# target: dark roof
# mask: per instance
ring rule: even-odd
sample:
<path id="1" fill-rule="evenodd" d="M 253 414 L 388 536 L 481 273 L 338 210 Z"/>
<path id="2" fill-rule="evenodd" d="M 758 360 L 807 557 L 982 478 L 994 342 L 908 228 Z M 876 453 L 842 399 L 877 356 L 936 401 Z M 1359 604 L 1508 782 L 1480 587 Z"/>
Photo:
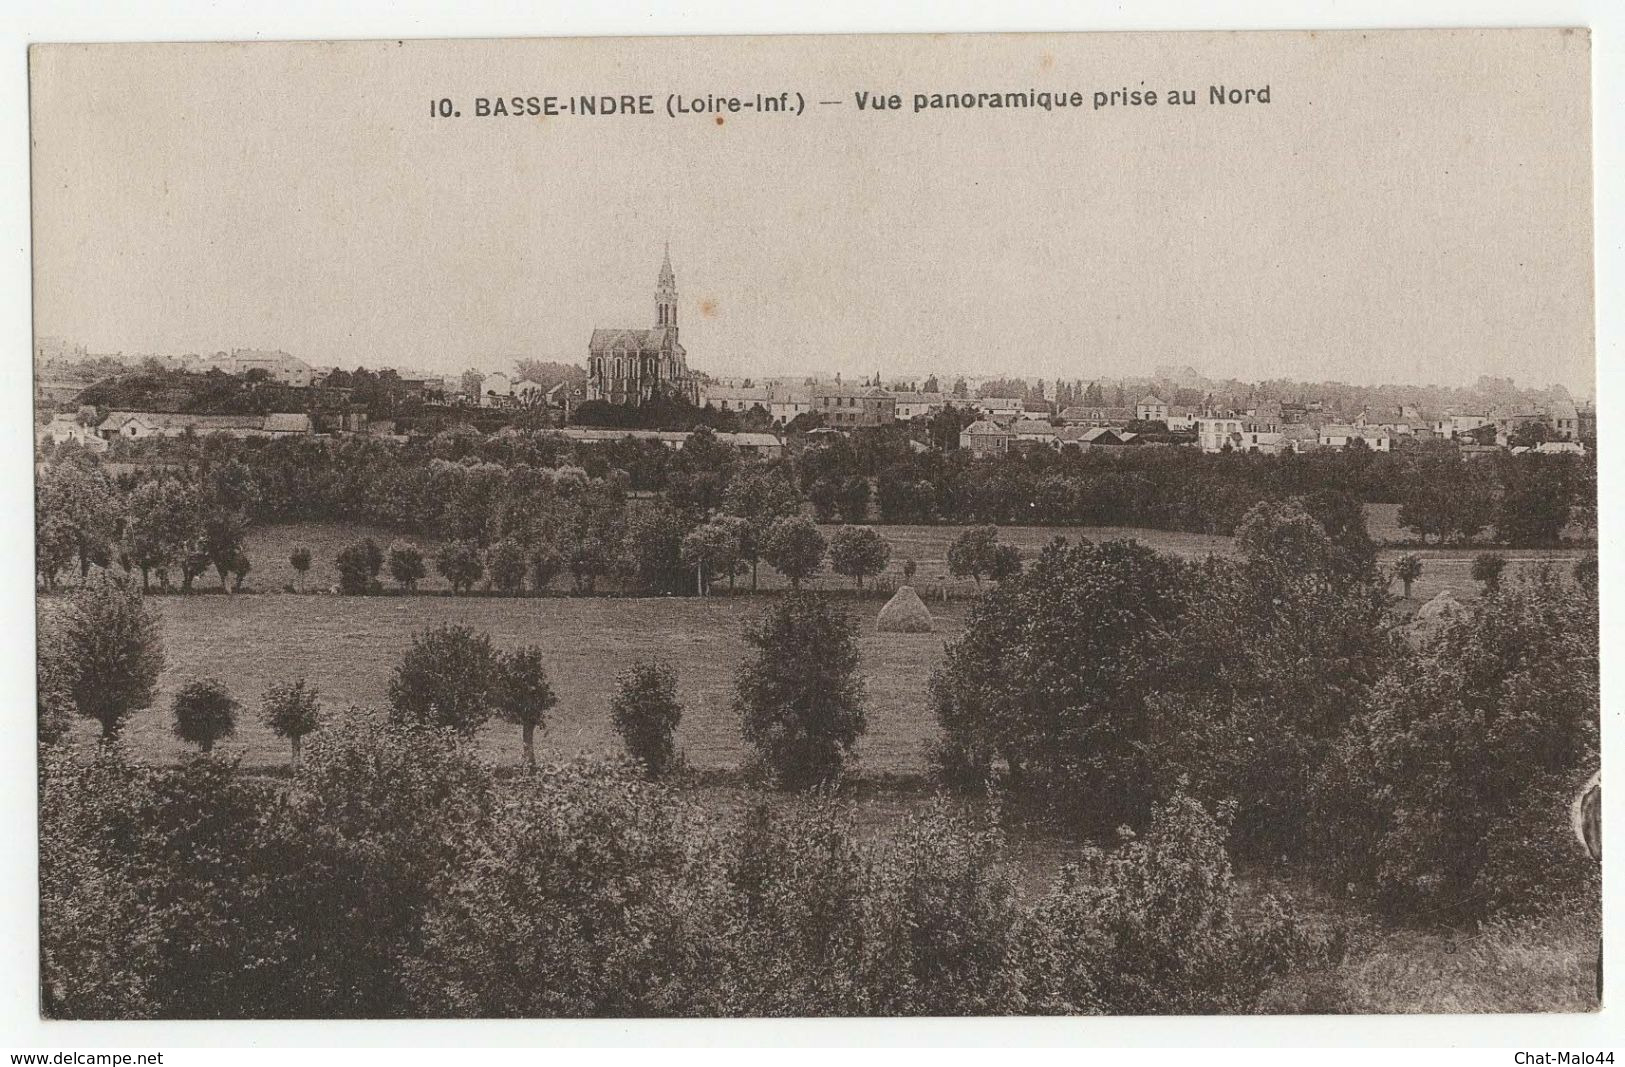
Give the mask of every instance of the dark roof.
<path id="1" fill-rule="evenodd" d="M 593 331 L 589 344 L 590 352 L 595 355 L 607 354 L 617 345 L 625 345 L 632 354 L 658 354 L 664 349 L 670 327 L 656 327 L 647 329 L 630 329 L 598 328 Z"/>

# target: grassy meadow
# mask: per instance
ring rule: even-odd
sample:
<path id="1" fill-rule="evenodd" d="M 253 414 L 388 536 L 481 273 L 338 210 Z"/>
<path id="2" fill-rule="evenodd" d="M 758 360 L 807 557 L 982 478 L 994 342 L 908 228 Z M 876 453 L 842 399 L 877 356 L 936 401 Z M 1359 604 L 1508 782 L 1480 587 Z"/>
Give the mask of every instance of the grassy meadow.
<path id="1" fill-rule="evenodd" d="M 383 530 L 329 523 L 255 527 L 247 547 L 254 566 L 241 595 L 219 596 L 212 574 L 199 581 L 203 595 L 155 597 L 163 618 L 167 662 L 156 706 L 128 723 L 127 738 L 141 756 L 161 760 L 179 759 L 186 747 L 171 735 L 167 707 L 175 691 L 191 679 L 220 678 L 246 707 L 230 742 L 252 768 L 278 765 L 287 759 L 282 743 L 257 722 L 258 698 L 270 682 L 305 677 L 318 686 L 330 707 L 385 703 L 389 675 L 417 632 L 442 622 L 461 623 L 490 634 L 499 648 L 538 644 L 546 655 L 560 704 L 552 711 L 543 744 L 556 755 L 620 750 L 608 713 L 616 671 L 638 658 L 662 657 L 677 666 L 686 713 L 677 738 L 695 770 L 736 769 L 746 756 L 730 704 L 734 672 L 746 652 L 742 629 L 768 602 L 745 594 L 749 576 L 740 580 L 740 595 L 697 598 L 452 595 L 436 575 L 418 593 L 349 598 L 325 594 L 336 579 L 332 561 L 343 546 L 368 536 L 385 546 L 396 538 Z M 902 560 L 913 559 L 920 566 L 915 582 L 939 622 L 937 634 L 877 634 L 872 623 L 884 599 L 856 594 L 851 581 L 825 573 L 809 586 L 842 596 L 860 625 L 863 671 L 869 699 L 869 725 L 859 749 L 862 773 L 910 776 L 924 772 L 936 729 L 927 704 L 928 683 L 948 643 L 961 631 L 976 586 L 947 574 L 946 549 L 962 526 L 880 526 L 894 550 L 883 584 L 900 584 Z M 1230 538 L 1118 528 L 1006 527 L 1000 534 L 1030 557 L 1053 537 L 1137 538 L 1160 550 L 1190 557 L 1233 552 Z M 1447 587 L 1464 600 L 1479 593 L 1470 575 L 1471 549 L 1430 549 L 1412 598 L 1419 604 Z M 511 763 L 518 754 L 517 729 L 494 723 L 478 739 L 492 759 Z M 315 561 L 302 595 L 282 594 L 298 580 L 287 558 L 296 543 L 310 547 Z M 1512 570 L 1554 556 L 1565 567 L 1578 550 L 1512 552 Z M 765 564 L 759 573 L 764 590 L 782 589 L 784 581 Z M 1399 551 L 1383 550 L 1385 563 Z"/>

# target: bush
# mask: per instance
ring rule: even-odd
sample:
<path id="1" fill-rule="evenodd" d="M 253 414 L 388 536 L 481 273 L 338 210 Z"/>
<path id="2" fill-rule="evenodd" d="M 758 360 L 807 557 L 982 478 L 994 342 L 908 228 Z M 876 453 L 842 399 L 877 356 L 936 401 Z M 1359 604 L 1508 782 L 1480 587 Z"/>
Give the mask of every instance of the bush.
<path id="1" fill-rule="evenodd" d="M 446 891 L 435 894 L 424 914 L 422 954 L 407 969 L 420 1012 L 436 1016 L 515 1017 L 640 1017 L 698 1014 L 692 1003 L 703 992 L 696 963 L 681 830 L 671 814 L 673 802 L 626 776 L 587 765 L 569 765 L 524 780 L 500 810 L 483 849 L 468 862 L 448 871 Z"/>
<path id="2" fill-rule="evenodd" d="M 1109 852 L 1090 850 L 1081 864 L 1067 868 L 1034 910 L 1029 946 L 1033 984 L 1050 995 L 1045 1011 L 1129 1014 L 1248 1013 L 1276 978 L 1319 955 L 1322 948 L 1288 919 L 1279 903 L 1267 898 L 1242 917 L 1225 843 L 1228 812 L 1222 808 L 1216 816 L 1188 797 L 1178 794 L 1155 810 L 1147 833 Z"/>
<path id="3" fill-rule="evenodd" d="M 1106 832 L 1123 822 L 1142 822 L 1159 790 L 1155 753 L 1159 732 L 1144 701 L 1161 690 L 1160 653 L 1152 656 L 1151 645 L 1180 622 L 1192 593 L 1183 565 L 1133 541 L 1070 545 L 1059 540 L 1046 547 L 1032 569 L 983 596 L 973 608 L 965 631 L 931 681 L 931 700 L 943 734 L 934 759 L 941 777 L 951 784 L 981 789 L 1001 761 L 1011 787 L 1081 825 Z"/>
<path id="4" fill-rule="evenodd" d="M 294 765 L 300 762 L 302 739 L 320 727 L 319 691 L 302 678 L 290 683 L 272 683 L 263 695 L 261 719 L 274 733 L 290 742 Z"/>
<path id="5" fill-rule="evenodd" d="M 388 567 L 391 578 L 399 584 L 400 588 L 408 592 L 414 592 L 418 582 L 426 576 L 425 560 L 421 549 L 411 543 L 397 543 L 391 545 L 388 554 Z"/>
<path id="6" fill-rule="evenodd" d="M 800 788 L 830 780 L 839 774 L 865 727 L 862 681 L 857 674 L 859 659 L 855 631 L 847 614 L 817 597 L 792 594 L 775 603 L 745 635 L 753 651 L 737 671 L 734 706 L 741 719 L 744 736 L 782 787 Z"/>
<path id="7" fill-rule="evenodd" d="M 1323 868 L 1336 884 L 1354 883 L 1392 911 L 1452 921 L 1545 912 L 1591 885 L 1595 867 L 1571 839 L 1566 802 L 1598 765 L 1599 643 L 1596 595 L 1561 582 L 1546 567 L 1526 573 L 1445 623 L 1433 639 L 1398 663 L 1374 694 L 1369 710 L 1353 718 L 1314 786 L 1314 822 Z"/>
<path id="8" fill-rule="evenodd" d="M 677 759 L 673 735 L 682 715 L 682 706 L 677 697 L 677 674 L 670 665 L 656 662 L 634 663 L 618 675 L 616 693 L 611 702 L 611 715 L 629 756 L 640 764 L 651 778 L 663 776 L 676 767 Z"/>
<path id="9" fill-rule="evenodd" d="M 378 577 L 383 565 L 383 554 L 377 544 L 369 538 L 347 546 L 338 553 L 336 564 L 340 578 L 340 592 L 349 595 L 363 595 L 375 591 Z"/>
<path id="10" fill-rule="evenodd" d="M 1483 584 L 1485 594 L 1493 594 L 1499 588 L 1501 577 L 1507 562 L 1504 557 L 1494 553 L 1481 553 L 1474 558 L 1471 567 L 1471 577 Z"/>
<path id="11" fill-rule="evenodd" d="M 493 697 L 497 712 L 507 721 L 522 727 L 523 759 L 527 767 L 534 768 L 536 764 L 534 737 L 536 729 L 544 725 L 547 712 L 557 704 L 557 698 L 551 687 L 540 649 L 529 645 L 501 656 L 497 663 Z"/>
<path id="12" fill-rule="evenodd" d="M 454 593 L 469 592 L 483 575 L 484 569 L 478 545 L 472 542 L 464 541 L 447 544 L 436 557 L 437 570 L 450 584 Z"/>
<path id="13" fill-rule="evenodd" d="M 489 637 L 462 625 L 443 624 L 419 633 L 389 682 L 389 698 L 395 719 L 405 723 L 450 728 L 468 737 L 489 719 L 492 712 L 491 697 L 497 662 Z"/>
<path id="14" fill-rule="evenodd" d="M 303 545 L 297 545 L 290 551 L 289 564 L 297 573 L 300 591 L 303 591 L 305 577 L 312 565 L 312 553 L 308 547 Z"/>
<path id="15" fill-rule="evenodd" d="M 509 538 L 498 542 L 489 550 L 487 568 L 492 588 L 502 592 L 517 595 L 522 592 L 526 575 L 529 565 L 523 545 L 515 539 Z"/>
<path id="16" fill-rule="evenodd" d="M 212 679 L 192 681 L 181 688 L 173 698 L 174 734 L 182 740 L 196 745 L 205 753 L 210 752 L 216 742 L 234 733 L 238 703 L 220 682 Z"/>

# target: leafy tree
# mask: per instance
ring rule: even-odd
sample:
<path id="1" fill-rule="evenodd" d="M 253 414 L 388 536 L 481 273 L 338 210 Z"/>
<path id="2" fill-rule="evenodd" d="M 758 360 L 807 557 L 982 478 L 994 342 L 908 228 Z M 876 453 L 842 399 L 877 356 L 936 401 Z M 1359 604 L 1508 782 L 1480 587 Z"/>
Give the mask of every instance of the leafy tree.
<path id="1" fill-rule="evenodd" d="M 438 572 L 450 583 L 454 593 L 469 592 L 485 572 L 478 546 L 474 542 L 463 541 L 449 544 L 443 547 L 437 556 L 436 563 Z"/>
<path id="2" fill-rule="evenodd" d="M 296 571 L 299 590 L 303 593 L 306 575 L 312 566 L 312 554 L 308 546 L 297 545 L 291 550 L 289 558 L 290 566 Z"/>
<path id="3" fill-rule="evenodd" d="M 843 520 L 848 523 L 860 523 L 866 521 L 871 493 L 870 485 L 868 479 L 860 476 L 845 478 L 840 484 L 837 496 L 837 508 Z"/>
<path id="4" fill-rule="evenodd" d="M 768 467 L 745 468 L 731 480 L 722 502 L 722 510 L 727 514 L 744 519 L 747 524 L 741 544 L 741 558 L 750 565 L 753 592 L 757 587 L 757 564 L 765 555 L 765 546 L 770 532 L 778 520 L 799 515 L 802 501 L 795 488 L 779 469 Z"/>
<path id="5" fill-rule="evenodd" d="M 792 589 L 799 590 L 801 581 L 814 574 L 822 567 L 826 547 L 824 539 L 813 524 L 804 518 L 784 518 L 775 522 L 762 546 L 762 558 L 791 581 Z"/>
<path id="6" fill-rule="evenodd" d="M 741 719 L 743 733 L 781 787 L 795 789 L 827 782 L 839 774 L 865 727 L 862 681 L 857 673 L 859 658 L 855 629 L 847 614 L 818 597 L 794 593 L 776 602 L 745 634 L 752 651 L 737 672 L 734 706 Z"/>
<path id="7" fill-rule="evenodd" d="M 42 746 L 53 745 L 69 733 L 74 712 L 73 684 L 74 668 L 63 630 L 61 612 L 39 614 L 36 645 L 37 741 Z"/>
<path id="8" fill-rule="evenodd" d="M 1363 503 L 1354 494 L 1333 489 L 1321 489 L 1300 498 L 1301 505 L 1320 525 L 1330 542 L 1329 567 L 1334 574 L 1350 580 L 1369 581 L 1376 577 L 1376 547 L 1369 536 Z"/>
<path id="9" fill-rule="evenodd" d="M 1502 573 L 1506 566 L 1506 558 L 1500 555 L 1486 552 L 1475 556 L 1471 566 L 1471 574 L 1474 580 L 1482 583 L 1486 595 L 1494 594 L 1499 589 Z"/>
<path id="10" fill-rule="evenodd" d="M 536 765 L 534 736 L 537 728 L 544 725 L 546 714 L 558 701 L 551 687 L 540 648 L 527 646 L 502 655 L 497 662 L 493 699 L 498 714 L 504 719 L 521 727 L 524 761 L 527 767 L 534 769 Z"/>
<path id="11" fill-rule="evenodd" d="M 241 590 L 243 582 L 252 569 L 252 565 L 246 553 L 240 552 L 230 561 L 228 569 L 232 578 L 231 591 L 236 592 Z"/>
<path id="12" fill-rule="evenodd" d="M 469 737 L 490 718 L 498 661 L 488 636 L 463 625 L 443 624 L 419 633 L 390 680 L 388 692 L 394 719 L 405 723 L 448 728 Z"/>
<path id="13" fill-rule="evenodd" d="M 616 692 L 611 702 L 611 716 L 629 755 L 640 763 L 651 777 L 662 777 L 675 767 L 677 759 L 673 735 L 682 715 L 682 706 L 677 697 L 677 674 L 670 665 L 657 662 L 637 662 L 618 674 Z"/>
<path id="14" fill-rule="evenodd" d="M 689 531 L 689 524 L 681 512 L 669 505 L 660 504 L 637 510 L 629 517 L 623 545 L 626 553 L 626 566 L 643 590 L 662 593 L 682 593 L 689 589 L 682 551 L 685 536 Z"/>
<path id="15" fill-rule="evenodd" d="M 535 544 L 529 551 L 528 558 L 532 588 L 537 593 L 545 592 L 564 569 L 564 559 L 552 544 Z"/>
<path id="16" fill-rule="evenodd" d="M 141 571 L 143 590 L 148 588 L 151 574 L 157 571 L 165 588 L 170 568 L 178 564 L 195 529 L 195 496 L 184 486 L 173 479 L 142 483 L 129 496 L 124 539 L 133 565 Z"/>
<path id="17" fill-rule="evenodd" d="M 1545 567 L 1526 569 L 1495 596 L 1478 599 L 1388 677 L 1362 714 L 1350 723 L 1337 751 L 1320 774 L 1314 801 L 1318 842 L 1330 881 L 1365 887 L 1396 912 L 1461 921 L 1550 910 L 1573 894 L 1595 894 L 1595 866 L 1572 842 L 1568 806 L 1576 788 L 1597 766 L 1600 698 L 1597 600 L 1591 592 L 1567 586 Z"/>
<path id="18" fill-rule="evenodd" d="M 808 490 L 808 498 L 814 510 L 814 514 L 819 522 L 832 522 L 837 514 L 840 500 L 840 487 L 836 482 L 828 478 L 822 478 L 812 483 Z"/>
<path id="19" fill-rule="evenodd" d="M 1104 830 L 1143 819 L 1159 787 L 1153 748 L 1159 734 L 1145 702 L 1164 690 L 1155 643 L 1178 625 L 1188 608 L 1192 592 L 1182 564 L 1131 540 L 1071 545 L 1059 540 L 1046 547 L 1031 568 L 980 598 L 962 635 L 931 682 L 931 701 L 944 736 L 935 761 L 949 784 L 981 789 L 1002 761 L 1012 789 L 1054 806 L 1088 804 L 1074 816 Z"/>
<path id="20" fill-rule="evenodd" d="M 1423 560 L 1414 553 L 1408 553 L 1398 557 L 1393 566 L 1393 575 L 1403 583 L 1404 599 L 1410 599 L 1413 582 L 1423 573 Z"/>
<path id="21" fill-rule="evenodd" d="M 227 579 L 237 561 L 246 558 L 244 550 L 247 522 L 242 512 L 217 505 L 207 509 L 203 518 L 201 532 L 201 551 L 216 571 L 223 591 L 232 592 Z"/>
<path id="22" fill-rule="evenodd" d="M 846 526 L 839 530 L 830 543 L 829 554 L 832 569 L 838 574 L 855 578 L 858 588 L 862 590 L 864 578 L 880 574 L 889 562 L 891 549 L 884 537 L 869 527 Z"/>
<path id="23" fill-rule="evenodd" d="M 995 558 L 998 547 L 998 530 L 996 526 L 988 525 L 966 529 L 949 546 L 947 558 L 950 573 L 957 577 L 971 576 L 979 587 L 983 577 L 990 576 L 995 565 Z"/>
<path id="24" fill-rule="evenodd" d="M 1243 518 L 1235 533 L 1236 546 L 1248 560 L 1277 566 L 1298 574 L 1319 574 L 1327 571 L 1332 555 L 1331 541 L 1318 521 L 1299 502 L 1266 500 L 1254 505 Z"/>
<path id="25" fill-rule="evenodd" d="M 681 553 L 682 562 L 695 570 L 698 587 L 703 595 L 708 594 L 712 580 L 726 574 L 731 590 L 744 565 L 743 546 L 749 529 L 746 520 L 732 516 L 721 516 L 690 531 L 683 539 Z"/>
<path id="26" fill-rule="evenodd" d="M 274 733 L 290 742 L 293 763 L 296 767 L 300 764 L 303 738 L 320 727 L 319 690 L 302 678 L 290 683 L 273 683 L 267 687 L 262 700 L 261 719 Z"/>
<path id="27" fill-rule="evenodd" d="M 917 562 L 912 558 L 906 558 L 902 565 L 902 573 L 906 584 L 912 584 L 917 572 Z"/>
<path id="28" fill-rule="evenodd" d="M 75 461 L 66 461 L 44 467 L 36 481 L 36 563 L 47 588 L 54 588 L 57 572 L 70 562 L 77 561 L 81 579 L 87 575 L 92 564 L 106 565 L 118 522 L 118 496 L 109 479 L 97 468 Z"/>
<path id="29" fill-rule="evenodd" d="M 1010 544 L 996 544 L 988 565 L 988 575 L 993 581 L 1002 582 L 1019 575 L 1022 567 L 1020 550 L 1017 546 Z"/>
<path id="30" fill-rule="evenodd" d="M 1557 544 L 1570 513 L 1572 494 L 1565 475 L 1566 465 L 1552 461 L 1567 458 L 1526 455 L 1509 459 L 1503 466 L 1503 488 L 1495 520 L 1497 536 L 1504 544 L 1545 546 Z"/>
<path id="31" fill-rule="evenodd" d="M 181 740 L 197 745 L 203 753 L 211 752 L 216 742 L 235 733 L 238 703 L 220 682 L 211 678 L 189 682 L 176 693 L 172 706 L 174 719 L 173 732 Z"/>
<path id="32" fill-rule="evenodd" d="M 388 551 L 388 567 L 391 578 L 406 592 L 415 592 L 418 582 L 426 576 L 426 567 L 422 550 L 412 543 L 398 542 L 391 545 Z"/>
<path id="33" fill-rule="evenodd" d="M 351 595 L 363 595 L 373 591 L 383 564 L 383 552 L 372 539 L 368 538 L 347 546 L 339 552 L 336 558 L 336 566 L 339 572 L 341 592 Z"/>
<path id="34" fill-rule="evenodd" d="M 116 739 L 124 720 L 135 711 L 150 707 L 164 662 L 160 620 L 156 612 L 145 603 L 139 592 L 114 577 L 89 578 L 71 597 L 62 610 L 62 639 L 73 673 L 71 688 L 74 704 L 80 714 L 101 723 L 103 739 Z"/>
<path id="35" fill-rule="evenodd" d="M 516 538 L 505 538 L 492 546 L 488 553 L 487 569 L 492 587 L 502 592 L 518 596 L 523 590 L 524 582 L 529 565 L 524 546 Z"/>

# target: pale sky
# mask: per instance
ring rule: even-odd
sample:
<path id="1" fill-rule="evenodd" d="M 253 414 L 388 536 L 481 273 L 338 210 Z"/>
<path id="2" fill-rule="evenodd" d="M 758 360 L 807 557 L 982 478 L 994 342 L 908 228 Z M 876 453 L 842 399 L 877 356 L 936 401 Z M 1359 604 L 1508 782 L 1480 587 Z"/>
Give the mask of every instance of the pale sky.
<path id="1" fill-rule="evenodd" d="M 670 241 L 690 366 L 721 376 L 827 371 L 904 377 L 961 372 L 1092 379 L 1188 364 L 1213 377 L 1463 384 L 1484 373 L 1593 392 L 1588 35 L 1551 30 L 1506 32 L 767 38 L 48 47 L 33 51 L 35 330 L 107 351 L 170 353 L 280 347 L 314 364 L 505 369 L 515 355 L 582 363 L 594 326 L 651 326 L 662 243 Z M 475 96 L 651 93 L 655 117 L 473 118 Z M 914 92 L 1082 91 L 1082 109 L 911 112 Z M 806 96 L 806 115 L 666 116 L 666 94 L 784 92 Z M 1094 90 L 1194 88 L 1199 106 L 1089 108 Z M 1210 106 L 1209 85 L 1271 86 L 1269 105 Z M 857 113 L 856 91 L 902 94 L 902 113 Z M 429 118 L 436 97 L 452 97 L 463 118 Z"/>

